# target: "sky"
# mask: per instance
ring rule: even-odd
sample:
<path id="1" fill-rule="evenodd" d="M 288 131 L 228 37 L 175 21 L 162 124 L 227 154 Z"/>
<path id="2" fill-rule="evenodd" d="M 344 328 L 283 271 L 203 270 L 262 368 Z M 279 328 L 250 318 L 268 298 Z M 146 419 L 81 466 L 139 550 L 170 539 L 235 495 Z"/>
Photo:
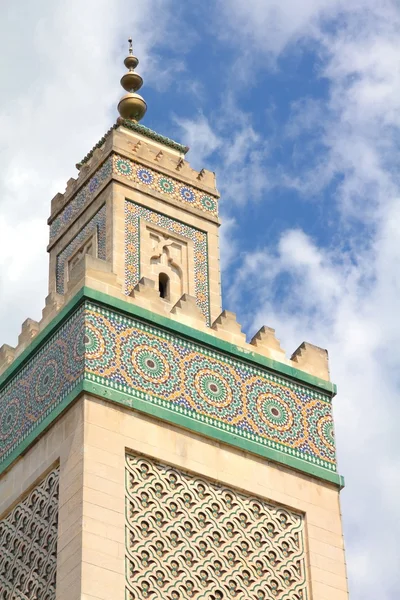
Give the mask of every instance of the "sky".
<path id="1" fill-rule="evenodd" d="M 133 36 L 148 112 L 142 124 L 192 147 L 187 157 L 195 168 L 215 170 L 221 198 L 221 248 L 224 308 L 234 311 L 249 339 L 263 324 L 274 328 L 288 357 L 304 339 L 329 350 L 332 377 L 339 391 L 334 403 L 339 470 L 347 481 L 341 497 L 351 600 L 393 600 L 400 597 L 400 524 L 398 501 L 400 490 L 399 400 L 400 346 L 400 177 L 397 162 L 400 140 L 400 5 L 393 0 L 207 0 L 180 3 L 169 0 L 70 0 L 66 2 L 18 0 L 0 6 L 0 343 L 16 344 L 22 322 L 28 317 L 39 320 L 47 291 L 47 223 L 51 198 L 77 173 L 74 166 L 115 122 L 128 36 Z"/>

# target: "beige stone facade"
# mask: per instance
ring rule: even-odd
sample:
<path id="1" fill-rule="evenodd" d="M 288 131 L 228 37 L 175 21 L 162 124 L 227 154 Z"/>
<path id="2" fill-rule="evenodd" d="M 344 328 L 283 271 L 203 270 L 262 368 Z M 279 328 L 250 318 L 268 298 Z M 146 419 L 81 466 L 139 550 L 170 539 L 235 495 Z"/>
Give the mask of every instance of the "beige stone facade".
<path id="1" fill-rule="evenodd" d="M 56 462 L 60 464 L 59 525 L 57 569 L 57 600 L 112 600 L 125 597 L 126 520 L 125 515 L 125 456 L 128 451 L 158 460 L 193 474 L 208 478 L 234 490 L 239 490 L 304 515 L 306 536 L 306 563 L 309 599 L 314 600 L 345 600 L 348 596 L 339 496 L 335 486 L 256 457 L 252 455 L 120 407 L 116 407 L 99 399 L 85 395 L 2 477 L 0 515 L 6 513 Z"/>

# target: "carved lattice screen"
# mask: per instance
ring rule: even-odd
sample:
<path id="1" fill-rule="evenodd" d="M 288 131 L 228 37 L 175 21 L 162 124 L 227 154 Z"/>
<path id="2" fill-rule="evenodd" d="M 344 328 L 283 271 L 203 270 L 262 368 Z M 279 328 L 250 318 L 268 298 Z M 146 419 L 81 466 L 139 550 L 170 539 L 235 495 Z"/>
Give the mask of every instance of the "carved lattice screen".
<path id="1" fill-rule="evenodd" d="M 58 467 L 53 470 L 22 500 L 0 522 L 0 600 L 55 600 L 56 594 L 56 574 L 59 471 Z"/>
<path id="2" fill-rule="evenodd" d="M 304 521 L 302 516 L 250 496 L 142 457 L 127 455 L 126 460 L 126 553 L 127 597 L 131 600 L 150 599 L 155 600 L 218 599 L 233 598 L 242 600 L 253 599 L 305 600 L 307 596 L 306 585 L 304 540 Z"/>

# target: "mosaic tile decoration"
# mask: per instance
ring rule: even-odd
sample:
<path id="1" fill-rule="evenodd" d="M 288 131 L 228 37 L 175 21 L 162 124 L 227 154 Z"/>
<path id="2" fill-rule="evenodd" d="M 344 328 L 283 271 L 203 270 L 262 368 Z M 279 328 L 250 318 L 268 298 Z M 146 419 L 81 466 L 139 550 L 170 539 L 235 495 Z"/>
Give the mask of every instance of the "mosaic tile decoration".
<path id="1" fill-rule="evenodd" d="M 52 336 L 29 361 L 11 380 L 0 392 L 0 463 L 6 459 L 40 424 L 63 400 L 83 378 L 84 370 L 84 310 L 82 306 Z"/>
<path id="2" fill-rule="evenodd" d="M 336 472 L 335 449 L 331 404 L 329 396 L 249 364 L 168 333 L 163 330 L 88 303 L 86 314 L 86 377 L 94 381 L 190 418 L 197 422 L 209 424 L 225 432 L 253 441 L 288 455 Z"/>
<path id="3" fill-rule="evenodd" d="M 140 164 L 114 154 L 109 157 L 95 173 L 89 181 L 68 203 L 50 225 L 50 243 L 54 241 L 57 237 L 93 199 L 104 182 L 114 174 L 124 177 L 147 190 L 153 190 L 172 198 L 181 203 L 186 203 L 216 217 L 218 216 L 218 201 L 216 197 L 207 195 L 193 187 L 185 184 L 176 179 L 167 177 L 153 169 L 147 168 Z"/>
<path id="4" fill-rule="evenodd" d="M 212 215 L 218 217 L 218 209 L 217 198 L 206 195 L 202 192 L 191 186 L 186 185 L 174 178 L 169 178 L 153 169 L 114 154 L 113 157 L 113 172 L 137 184 L 142 185 L 145 189 L 155 191 L 170 197 L 181 203 L 187 203 L 194 207 Z"/>
<path id="5" fill-rule="evenodd" d="M 69 225 L 85 206 L 89 204 L 96 195 L 99 189 L 107 179 L 111 178 L 113 167 L 112 157 L 110 156 L 101 166 L 96 172 L 85 186 L 71 199 L 63 210 L 54 220 L 50 225 L 50 243 Z"/>
<path id="6" fill-rule="evenodd" d="M 30 600 L 35 598 L 43 600 L 53 600 L 56 596 L 57 529 L 58 521 L 58 496 L 59 470 L 57 467 L 44 478 L 25 499 L 18 503 L 14 509 L 0 521 L 0 543 L 2 550 L 0 557 L 0 587 L 2 600 Z"/>
<path id="7" fill-rule="evenodd" d="M 193 241 L 195 258 L 194 272 L 195 278 L 195 290 L 196 302 L 206 319 L 207 324 L 210 325 L 210 309 L 208 279 L 208 256 L 207 237 L 206 233 L 175 220 L 136 204 L 131 201 L 125 200 L 125 207 L 126 230 L 125 237 L 125 292 L 128 296 L 140 279 L 140 220 L 142 219 L 149 223 L 156 225 L 173 233 L 181 235 Z"/>
<path id="8" fill-rule="evenodd" d="M 65 269 L 69 259 L 80 247 L 93 232 L 97 231 L 97 257 L 106 261 L 106 206 L 104 205 L 77 235 L 57 257 L 56 268 L 56 287 L 57 293 L 62 294 L 64 293 L 65 281 Z"/>
<path id="9" fill-rule="evenodd" d="M 305 533 L 303 517 L 286 509 L 199 476 L 194 476 L 147 458 L 128 454 L 126 458 L 126 600 L 136 600 L 150 598 L 154 600 L 183 600 L 187 598 L 198 600 L 237 598 L 241 600 L 307 600 Z"/>
<path id="10" fill-rule="evenodd" d="M 72 399 L 85 383 L 103 385 L 112 401 L 112 390 L 125 393 L 127 406 L 142 405 L 144 410 L 157 412 L 158 407 L 165 411 L 161 417 L 175 422 L 184 416 L 187 428 L 200 432 L 203 424 L 216 431 L 220 432 L 226 442 L 236 444 L 238 439 L 256 444 L 261 448 L 270 449 L 281 455 L 284 463 L 296 458 L 296 469 L 307 464 L 321 468 L 331 475 L 336 473 L 335 448 L 330 393 L 318 390 L 274 372 L 179 336 L 161 328 L 86 300 L 12 376 L 0 389 L 0 467 L 7 464 L 11 456 L 15 456 L 42 431 L 44 421 L 49 422 L 63 407 L 67 398 Z"/>
<path id="11" fill-rule="evenodd" d="M 0 522 L 0 596 L 2 600 L 56 600 L 56 583 L 58 514 L 59 467 L 52 471 L 22 500 Z"/>

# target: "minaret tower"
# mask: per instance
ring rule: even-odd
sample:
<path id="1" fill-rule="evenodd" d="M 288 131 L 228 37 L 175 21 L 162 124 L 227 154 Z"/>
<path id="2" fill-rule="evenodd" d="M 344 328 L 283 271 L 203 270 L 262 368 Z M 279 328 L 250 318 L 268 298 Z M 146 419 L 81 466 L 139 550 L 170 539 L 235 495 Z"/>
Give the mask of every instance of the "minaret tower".
<path id="1" fill-rule="evenodd" d="M 130 42 L 121 84 L 126 92 L 118 104 L 119 119 L 77 166 L 79 173 L 51 202 L 49 251 L 49 289 L 41 321 L 25 320 L 15 348 L 3 345 L 0 350 L 0 600 L 344 600 L 348 598 L 339 496 L 344 480 L 337 472 L 332 414 L 335 385 L 330 382 L 327 352 L 304 341 L 288 359 L 271 328 L 263 326 L 248 343 L 234 314 L 222 309 L 220 285 L 218 195 L 214 174 L 204 169 L 198 172 L 185 160 L 188 148 L 140 124 L 148 105 L 138 93 L 144 80 L 135 72 L 138 64 Z"/>

